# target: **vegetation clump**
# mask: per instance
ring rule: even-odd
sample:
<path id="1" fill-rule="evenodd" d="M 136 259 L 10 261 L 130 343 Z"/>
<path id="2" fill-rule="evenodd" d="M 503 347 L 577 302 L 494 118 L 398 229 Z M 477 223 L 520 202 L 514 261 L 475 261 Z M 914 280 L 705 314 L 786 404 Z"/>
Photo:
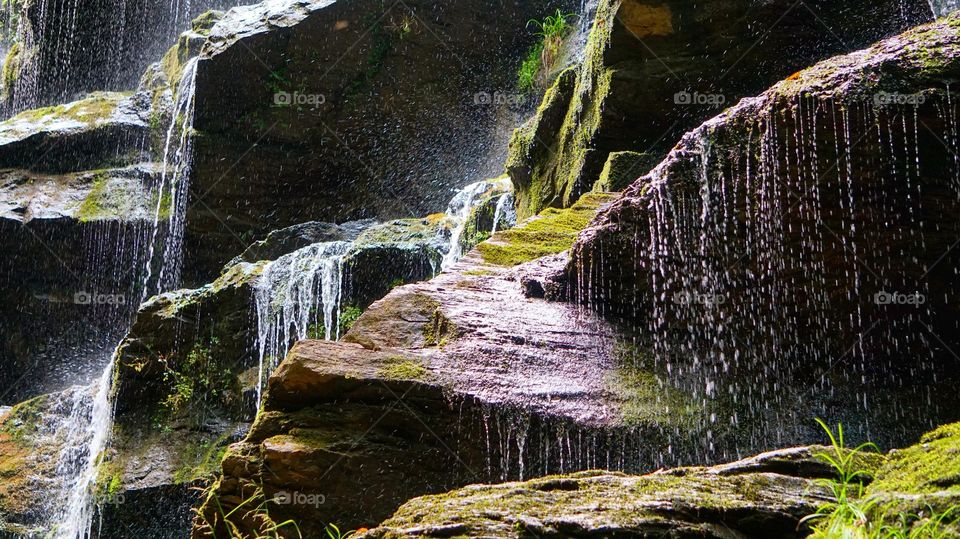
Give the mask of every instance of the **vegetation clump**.
<path id="1" fill-rule="evenodd" d="M 874 489 L 868 494 L 867 485 L 873 482 L 876 471 L 864 465 L 863 453 L 879 451 L 873 443 L 864 443 L 852 449 L 847 449 L 842 425 L 838 424 L 836 433 L 822 420 L 816 419 L 827 434 L 831 443 L 831 450 L 817 453 L 817 457 L 830 465 L 837 475 L 833 478 L 818 480 L 818 484 L 826 488 L 832 495 L 832 499 L 820 505 L 816 513 L 805 518 L 801 523 L 813 523 L 813 532 L 810 537 L 814 539 L 935 539 L 958 536 L 953 526 L 960 518 L 960 506 L 954 504 L 940 511 L 927 505 L 926 511 L 911 513 L 897 510 L 895 501 L 884 503 L 884 497 L 879 489 Z M 879 471 L 877 485 L 883 488 L 909 489 L 912 485 L 902 484 L 881 478 L 891 470 L 885 466 Z M 902 495 L 907 493 L 899 491 L 884 494 Z"/>
<path id="2" fill-rule="evenodd" d="M 538 29 L 536 33 L 539 39 L 529 50 L 518 71 L 518 89 L 522 92 L 527 93 L 532 92 L 535 88 L 545 86 L 549 75 L 554 69 L 562 51 L 564 40 L 573 28 L 569 20 L 574 19 L 578 16 L 572 13 L 564 13 L 558 9 L 555 14 L 547 16 L 541 21 L 535 19 L 528 21 L 527 27 L 533 26 Z"/>
<path id="3" fill-rule="evenodd" d="M 378 374 L 385 379 L 394 380 L 423 380 L 428 374 L 428 370 L 420 363 L 412 359 L 402 356 L 394 356 L 387 359 L 384 364 L 378 371 Z"/>

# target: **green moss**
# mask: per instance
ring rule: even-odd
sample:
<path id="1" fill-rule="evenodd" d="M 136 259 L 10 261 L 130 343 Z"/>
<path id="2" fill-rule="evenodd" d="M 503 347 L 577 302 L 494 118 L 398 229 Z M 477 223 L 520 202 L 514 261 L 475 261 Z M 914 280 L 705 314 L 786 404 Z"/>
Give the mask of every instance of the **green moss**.
<path id="1" fill-rule="evenodd" d="M 543 42 L 532 45 L 521 65 L 518 71 L 518 80 L 517 84 L 518 88 L 521 92 L 528 93 L 533 91 L 536 85 L 542 66 L 541 57 L 543 53 Z"/>
<path id="2" fill-rule="evenodd" d="M 175 484 L 191 483 L 197 481 L 210 479 L 218 473 L 221 462 L 229 446 L 231 432 L 229 431 L 216 438 L 203 436 L 185 444 L 179 455 L 179 468 L 174 472 L 173 479 Z"/>
<path id="3" fill-rule="evenodd" d="M 624 190 L 640 177 L 650 171 L 655 165 L 655 156 L 649 154 L 625 151 L 626 152 L 614 152 L 610 154 L 598 181 L 594 185 L 593 192 L 616 192 Z"/>
<path id="4" fill-rule="evenodd" d="M 960 495 L 960 422 L 941 427 L 923 436 L 919 444 L 890 453 L 886 465 L 879 470 L 876 481 L 869 486 L 868 494 L 891 492 L 910 494 L 929 494 L 943 492 L 949 492 Z"/>
<path id="5" fill-rule="evenodd" d="M 21 58 L 21 46 L 19 42 L 14 42 L 4 60 L 2 70 L 2 95 L 0 95 L 0 99 L 7 100 L 11 98 L 13 90 L 20 75 L 22 61 Z"/>
<path id="6" fill-rule="evenodd" d="M 484 260 L 489 263 L 504 266 L 513 266 L 540 258 L 544 256 L 560 253 L 571 248 L 578 235 L 591 221 L 602 206 L 614 200 L 616 195 L 604 193 L 586 195 L 570 208 L 562 210 L 549 208 L 536 217 L 515 228 L 495 234 L 491 240 L 479 245 L 478 248 Z"/>
<path id="7" fill-rule="evenodd" d="M 364 69 L 347 85 L 346 95 L 354 95 L 369 87 L 374 78 L 380 73 L 388 55 L 393 49 L 392 33 L 384 29 L 383 20 L 386 14 L 371 13 L 365 18 L 364 27 L 368 29 L 371 40 Z"/>
<path id="8" fill-rule="evenodd" d="M 383 365 L 378 369 L 378 375 L 383 378 L 390 380 L 424 380 L 428 375 L 428 370 L 420 363 L 416 360 L 402 356 L 394 356 L 387 359 Z"/>
<path id="9" fill-rule="evenodd" d="M 431 320 L 424 325 L 423 332 L 425 346 L 437 346 L 442 347 L 449 343 L 449 341 L 455 339 L 458 334 L 458 330 L 455 324 L 445 316 L 441 309 L 437 306 L 432 315 Z"/>
<path id="10" fill-rule="evenodd" d="M 108 214 L 107 206 L 108 196 L 108 179 L 103 176 L 99 176 L 94 179 L 93 188 L 78 208 L 76 217 L 82 222 L 88 222 L 103 218 Z"/>
<path id="11" fill-rule="evenodd" d="M 69 119 L 88 124 L 93 124 L 99 121 L 108 119 L 112 115 L 120 101 L 129 94 L 110 92 L 96 92 L 79 101 L 24 111 L 12 118 L 9 122 L 17 122 L 24 121 L 36 124 L 41 122 Z"/>
<path id="12" fill-rule="evenodd" d="M 619 400 L 622 420 L 628 425 L 652 425 L 676 427 L 692 427 L 706 412 L 687 396 L 688 395 L 661 382 L 652 370 L 652 359 L 650 355 L 639 350 L 635 346 L 619 342 L 613 353 L 618 363 L 617 368 L 607 375 L 605 382 L 608 389 Z"/>
<path id="13" fill-rule="evenodd" d="M 603 55 L 608 46 L 616 12 L 611 3 L 604 1 L 599 5 L 595 23 L 588 39 L 583 63 L 574 73 L 567 69 L 559 75 L 552 91 L 548 91 L 535 118 L 516 133 L 512 141 L 507 167 L 518 186 L 517 197 L 518 218 L 524 219 L 538 213 L 546 207 L 569 207 L 597 181 L 603 161 L 595 165 L 596 170 L 585 170 L 588 160 L 606 159 L 606 155 L 592 155 L 593 146 L 603 120 L 603 112 L 614 70 L 605 65 Z M 585 177 L 587 172 L 597 177 Z"/>
<path id="14" fill-rule="evenodd" d="M 222 11 L 214 10 L 208 10 L 195 18 L 191 24 L 192 30 L 196 33 L 202 35 L 208 35 L 213 26 L 222 18 L 224 14 Z"/>

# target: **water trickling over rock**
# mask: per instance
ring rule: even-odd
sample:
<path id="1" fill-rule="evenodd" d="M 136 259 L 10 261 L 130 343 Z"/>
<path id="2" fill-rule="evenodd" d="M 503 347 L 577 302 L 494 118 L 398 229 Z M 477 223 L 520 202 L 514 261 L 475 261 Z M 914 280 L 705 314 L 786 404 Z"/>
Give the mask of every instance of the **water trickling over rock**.
<path id="1" fill-rule="evenodd" d="M 258 342 L 260 357 L 260 370 L 258 378 L 258 389 L 263 388 L 265 378 L 286 354 L 293 342 L 310 337 L 331 340 L 338 340 L 343 259 L 352 244 L 348 242 L 337 241 L 315 244 L 280 258 L 266 267 L 257 283 L 255 296 L 258 330 Z"/>
<path id="2" fill-rule="evenodd" d="M 930 6 L 933 13 L 934 17 L 943 17 L 960 8 L 960 1 L 956 0 L 929 0 Z"/>
<path id="3" fill-rule="evenodd" d="M 305 247 L 267 264 L 256 284 L 255 304 L 258 332 L 257 344 L 260 360 L 258 388 L 262 389 L 268 376 L 284 357 L 293 343 L 309 337 L 338 341 L 341 332 L 340 319 L 343 289 L 350 276 L 345 274 L 345 263 L 349 257 L 378 242 L 402 240 L 389 224 L 380 227 L 365 223 L 368 229 L 358 240 L 321 242 Z M 423 254 L 425 261 L 433 266 L 433 274 L 452 265 L 463 256 L 465 247 L 472 247 L 477 240 L 465 237 L 465 233 L 480 206 L 496 201 L 498 208 L 504 203 L 512 188 L 507 178 L 475 182 L 457 192 L 449 204 L 446 214 L 436 222 L 436 240 Z M 494 225 L 501 220 L 509 222 L 509 210 L 501 210 Z M 442 261 L 439 267 L 434 264 L 442 255 Z M 410 246 L 419 252 L 423 246 Z"/>
<path id="4" fill-rule="evenodd" d="M 812 417 L 841 417 L 854 435 L 893 445 L 917 436 L 923 429 L 956 414 L 953 405 L 932 395 L 946 380 L 941 367 L 957 344 L 955 251 L 960 229 L 952 217 L 960 208 L 960 173 L 956 158 L 956 97 L 946 84 L 960 74 L 960 42 L 952 18 L 884 42 L 870 49 L 828 61 L 790 78 L 758 98 L 748 99 L 684 137 L 665 162 L 639 181 L 583 235 L 577 245 L 570 283 L 579 301 L 607 315 L 636 324 L 639 344 L 668 375 L 672 384 L 715 404 L 705 430 L 735 424 L 747 437 L 741 448 L 794 442 L 806 436 L 803 426 Z M 921 56 L 932 47 L 942 61 L 928 62 Z"/>
<path id="5" fill-rule="evenodd" d="M 449 237 L 446 241 L 450 249 L 445 252 L 440 269 L 447 270 L 464 255 L 463 236 L 472 213 L 480 203 L 488 199 L 492 194 L 505 191 L 509 192 L 513 189 L 508 177 L 494 180 L 488 180 L 474 183 L 459 191 L 450 202 L 446 211 L 447 220 L 453 225 L 449 227 Z M 446 226 L 442 232 L 445 237 L 448 232 Z"/>
<path id="6" fill-rule="evenodd" d="M 77 388 L 67 394 L 73 395 L 70 411 L 53 430 L 64 434 L 65 440 L 57 465 L 58 484 L 51 492 L 52 508 L 47 515 L 47 525 L 58 539 L 86 538 L 90 536 L 95 504 L 94 489 L 98 476 L 98 465 L 109 440 L 112 427 L 112 404 L 110 394 L 113 380 L 114 352 L 107 361 L 97 360 L 99 364 L 107 363 L 105 368 L 90 387 L 82 390 Z M 182 255 L 182 242 L 189 183 L 196 62 L 194 58 L 186 66 L 174 94 L 175 98 L 163 151 L 163 169 L 157 184 L 150 186 L 151 199 L 156 201 L 149 240 L 146 244 L 142 284 L 138 290 L 144 299 L 152 288 L 162 292 L 178 285 Z"/>

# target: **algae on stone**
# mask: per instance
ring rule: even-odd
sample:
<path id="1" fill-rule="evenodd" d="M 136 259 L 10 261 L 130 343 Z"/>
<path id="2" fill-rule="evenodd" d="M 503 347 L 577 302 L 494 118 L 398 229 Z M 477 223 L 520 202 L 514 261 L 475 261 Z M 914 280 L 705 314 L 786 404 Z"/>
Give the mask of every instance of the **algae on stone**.
<path id="1" fill-rule="evenodd" d="M 548 208 L 539 215 L 512 229 L 496 233 L 489 241 L 479 244 L 478 249 L 486 263 L 503 266 L 513 266 L 567 250 L 573 245 L 580 231 L 587 227 L 598 211 L 606 204 L 614 200 L 616 196 L 606 193 L 592 193 L 584 196 L 571 207 L 566 209 Z"/>

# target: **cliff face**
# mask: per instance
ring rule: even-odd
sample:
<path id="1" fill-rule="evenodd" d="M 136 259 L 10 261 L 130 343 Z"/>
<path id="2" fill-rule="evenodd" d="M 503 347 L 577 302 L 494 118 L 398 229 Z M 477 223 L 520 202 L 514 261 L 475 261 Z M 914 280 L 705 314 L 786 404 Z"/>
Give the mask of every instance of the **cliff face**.
<path id="1" fill-rule="evenodd" d="M 687 387 L 704 395 L 743 394 L 752 416 L 763 416 L 760 406 L 795 407 L 796 418 L 833 414 L 873 418 L 914 417 L 919 429 L 936 427 L 931 412 L 942 421 L 956 418 L 950 390 L 932 403 L 925 392 L 953 376 L 951 352 L 958 347 L 955 268 L 960 231 L 951 216 L 957 211 L 957 168 L 954 158 L 955 100 L 950 85 L 959 78 L 957 20 L 956 15 L 888 39 L 871 48 L 826 61 L 791 76 L 758 97 L 744 100 L 685 136 L 662 164 L 632 185 L 578 238 L 566 276 L 570 299 L 644 332 L 654 353 L 688 374 Z M 879 434 L 887 444 L 898 444 L 920 433 L 894 420 Z M 819 404 L 819 397 L 829 394 L 847 404 Z"/>
<path id="2" fill-rule="evenodd" d="M 843 419 L 850 437 L 901 447 L 930 427 L 958 419 L 952 351 L 960 349 L 956 270 L 960 255 L 960 151 L 953 83 L 960 80 L 960 13 L 795 73 L 816 60 L 898 31 L 925 16 L 926 2 L 600 1 L 583 58 L 558 74 L 532 119 L 504 141 L 520 109 L 488 97 L 517 86 L 517 67 L 534 37 L 531 20 L 575 8 L 567 2 L 272 0 L 198 18 L 131 93 L 100 92 L 63 105 L 23 112 L 0 126 L 0 304 L 0 360 L 0 404 L 27 401 L 0 412 L 0 534 L 43 534 L 61 525 L 54 485 L 69 484 L 79 466 L 93 478 L 78 498 L 98 502 L 94 527 L 99 537 L 278 535 L 324 537 L 331 522 L 344 529 L 381 525 L 360 537 L 539 536 L 803 537 L 813 531 L 802 519 L 833 499 L 821 447 L 798 447 L 740 460 L 743 455 L 817 440 L 811 417 Z M 910 527 L 929 503 L 942 514 L 956 503 L 957 427 L 949 424 L 900 452 L 856 458 L 870 484 L 863 495 L 887 502 L 871 519 L 906 515 Z M 509 176 L 452 189 L 485 177 L 505 160 Z M 70 384 L 97 376 L 104 389 Z"/>
<path id="3" fill-rule="evenodd" d="M 581 64 L 560 76 L 544 99 L 537 114 L 514 134 L 506 167 L 515 183 L 521 219 L 537 213 L 547 207 L 567 207 L 594 187 L 612 153 L 628 151 L 638 154 L 627 174 L 633 180 L 649 172 L 683 134 L 744 97 L 755 95 L 796 71 L 832 55 L 868 45 L 877 40 L 929 20 L 929 6 L 921 1 L 842 2 L 818 1 L 796 5 L 786 0 L 766 2 L 738 1 L 711 2 L 680 0 L 660 2 L 602 0 Z"/>
<path id="4" fill-rule="evenodd" d="M 572 10 L 573 1 L 500 2 L 494 10 L 487 4 L 459 0 L 454 2 L 415 1 L 392 5 L 377 1 L 343 2 L 292 2 L 256 5 L 231 11 L 214 29 L 198 64 L 196 129 L 203 135 L 197 141 L 192 179 L 199 196 L 188 215 L 187 248 L 188 277 L 203 283 L 230 258 L 210 245 L 230 245 L 232 252 L 246 247 L 236 237 L 261 236 L 270 231 L 310 220 L 340 222 L 356 219 L 409 217 L 442 211 L 454 189 L 500 172 L 506 142 L 499 134 L 514 125 L 514 111 L 507 106 L 484 101 L 476 96 L 508 92 L 515 84 L 515 70 L 523 50 L 533 41 L 532 32 L 524 29 L 528 21 L 559 9 Z"/>

